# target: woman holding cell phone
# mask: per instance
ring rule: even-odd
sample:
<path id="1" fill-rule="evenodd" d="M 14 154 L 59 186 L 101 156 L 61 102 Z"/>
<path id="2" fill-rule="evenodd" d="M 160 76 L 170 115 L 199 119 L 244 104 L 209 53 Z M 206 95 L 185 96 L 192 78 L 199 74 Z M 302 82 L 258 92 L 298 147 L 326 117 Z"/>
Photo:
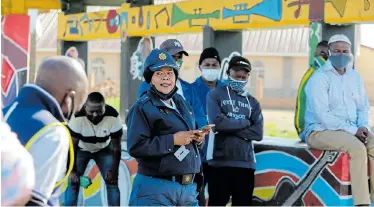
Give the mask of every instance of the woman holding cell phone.
<path id="1" fill-rule="evenodd" d="M 144 72 L 143 74 L 145 81 L 152 86 L 130 110 L 127 118 L 128 134 L 128 148 L 130 155 L 136 158 L 138 162 L 138 172 L 134 180 L 129 203 L 130 206 L 146 206 L 151 205 L 164 206 L 194 206 L 198 205 L 197 197 L 198 193 L 199 177 L 201 162 L 200 156 L 198 148 L 203 143 L 206 130 L 196 130 L 196 126 L 192 109 L 184 100 L 181 96 L 176 93 L 177 89 L 175 84 L 178 76 L 178 67 L 175 63 L 174 59 L 166 52 L 158 49 L 154 49 L 147 58 L 144 65 Z"/>

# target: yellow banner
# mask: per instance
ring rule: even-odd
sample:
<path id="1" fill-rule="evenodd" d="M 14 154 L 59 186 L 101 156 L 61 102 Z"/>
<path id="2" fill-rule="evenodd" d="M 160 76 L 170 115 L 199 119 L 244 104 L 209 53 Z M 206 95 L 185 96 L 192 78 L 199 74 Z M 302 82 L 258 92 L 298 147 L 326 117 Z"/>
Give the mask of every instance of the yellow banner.
<path id="1" fill-rule="evenodd" d="M 277 27 L 308 26 L 310 21 L 319 21 L 323 20 L 328 23 L 346 24 L 364 22 L 374 22 L 374 0 L 234 0 L 191 0 L 182 2 L 169 4 L 147 6 L 130 8 L 128 4 L 123 4 L 121 8 L 114 10 L 69 15 L 59 14 L 58 23 L 58 39 L 80 41 L 97 39 L 120 38 L 128 36 L 144 36 L 179 33 L 200 32 L 203 26 L 208 25 L 217 30 L 238 30 L 254 28 L 268 28 Z"/>

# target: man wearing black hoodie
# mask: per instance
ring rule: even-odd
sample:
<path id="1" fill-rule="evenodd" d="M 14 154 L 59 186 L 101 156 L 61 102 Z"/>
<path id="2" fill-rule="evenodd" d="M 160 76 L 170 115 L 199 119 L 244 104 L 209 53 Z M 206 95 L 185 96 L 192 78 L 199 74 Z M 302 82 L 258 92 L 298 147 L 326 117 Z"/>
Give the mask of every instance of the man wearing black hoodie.
<path id="1" fill-rule="evenodd" d="M 255 165 L 256 161 L 252 141 L 261 141 L 263 138 L 263 118 L 259 102 L 244 89 L 248 81 L 251 70 L 250 62 L 245 57 L 236 56 L 231 59 L 227 73 L 229 77 L 227 86 L 220 86 L 207 94 L 207 108 L 209 123 L 215 125 L 216 136 L 209 141 L 214 143 L 208 146 L 207 155 L 208 162 L 214 173 L 210 174 L 208 193 L 209 191 L 209 206 L 226 206 L 232 195 L 232 206 L 248 206 L 252 205 L 252 197 L 254 186 L 254 179 Z"/>

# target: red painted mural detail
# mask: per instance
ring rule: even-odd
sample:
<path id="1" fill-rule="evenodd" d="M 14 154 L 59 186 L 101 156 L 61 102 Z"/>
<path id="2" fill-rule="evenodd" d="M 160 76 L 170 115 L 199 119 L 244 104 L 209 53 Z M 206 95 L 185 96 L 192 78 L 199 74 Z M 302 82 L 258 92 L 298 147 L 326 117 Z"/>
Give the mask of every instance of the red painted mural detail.
<path id="1" fill-rule="evenodd" d="M 256 174 L 255 179 L 256 187 L 263 187 L 276 186 L 279 181 L 282 177 L 287 176 L 291 178 L 295 183 L 300 179 L 295 176 L 288 173 L 273 171 L 271 171 L 271 172 L 259 174 Z"/>
<path id="2" fill-rule="evenodd" d="M 1 87 L 2 93 L 4 93 L 6 94 L 9 90 L 11 82 L 14 76 L 15 71 L 14 69 L 6 58 L 2 58 L 2 63 L 1 80 Z"/>
<path id="3" fill-rule="evenodd" d="M 2 28 L 1 40 L 2 44 L 2 73 L 1 71 L 2 85 L 1 83 L 2 106 L 6 106 L 12 102 L 16 96 L 18 88 L 25 83 L 20 81 L 16 78 L 18 73 L 23 72 L 28 69 L 29 43 L 30 16 L 26 15 L 8 15 L 1 18 Z"/>
<path id="4" fill-rule="evenodd" d="M 310 151 L 315 158 L 319 158 L 322 154 L 322 151 L 318 150 L 310 150 Z"/>
<path id="5" fill-rule="evenodd" d="M 137 159 L 134 159 L 130 160 L 121 160 L 125 163 L 129 170 L 131 176 L 136 174 L 138 169 L 138 164 L 136 160 Z"/>
<path id="6" fill-rule="evenodd" d="M 323 206 L 322 202 L 315 196 L 313 192 L 309 190 L 305 195 L 303 199 L 305 204 L 305 206 Z"/>
<path id="7" fill-rule="evenodd" d="M 3 33 L 10 39 L 24 50 L 27 51 L 29 50 L 29 16 L 27 15 L 7 15 L 4 22 L 3 27 Z"/>
<path id="8" fill-rule="evenodd" d="M 340 182 L 346 182 L 350 180 L 349 175 L 349 155 L 346 153 L 341 153 L 340 155 L 334 164 L 335 165 L 328 166 L 328 167 L 334 176 L 339 179 Z"/>

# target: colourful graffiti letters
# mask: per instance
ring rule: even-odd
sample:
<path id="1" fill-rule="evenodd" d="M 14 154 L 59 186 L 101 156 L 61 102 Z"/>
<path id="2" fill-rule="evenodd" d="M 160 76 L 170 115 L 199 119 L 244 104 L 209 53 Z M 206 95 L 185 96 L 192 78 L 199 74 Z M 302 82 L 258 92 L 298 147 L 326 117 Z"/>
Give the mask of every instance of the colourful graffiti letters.
<path id="1" fill-rule="evenodd" d="M 347 0 L 326 0 L 326 2 L 330 2 L 335 8 L 337 12 L 338 12 L 341 17 L 345 16 L 344 15 L 345 10 L 346 8 Z"/>
<path id="2" fill-rule="evenodd" d="M 364 10 L 367 11 L 370 9 L 370 1 L 368 0 L 364 0 Z"/>
<path id="3" fill-rule="evenodd" d="M 294 13 L 295 18 L 299 18 L 301 10 L 301 6 L 304 5 L 309 5 L 310 1 L 311 0 L 297 0 L 297 1 L 289 3 L 288 6 L 289 7 L 297 6 L 297 8 Z"/>
<path id="4" fill-rule="evenodd" d="M 109 10 L 107 16 L 106 20 L 106 25 L 108 33 L 112 34 L 117 32 L 118 30 L 123 24 L 128 25 L 128 14 L 127 12 L 123 12 L 120 14 L 118 14 L 116 10 Z"/>
<path id="5" fill-rule="evenodd" d="M 117 10 L 102 11 L 90 13 L 85 13 L 69 15 L 59 14 L 58 39 L 81 41 L 87 40 L 111 38 L 120 38 L 125 32 L 127 36 L 147 36 L 165 34 L 196 32 L 201 32 L 204 25 L 208 25 L 215 30 L 236 30 L 254 28 L 265 28 L 294 26 L 298 25 L 308 27 L 310 23 L 315 21 L 336 24 L 342 24 L 374 21 L 374 8 L 369 4 L 374 0 L 359 0 L 355 1 L 339 0 L 258 0 L 254 1 L 242 0 L 237 0 L 234 2 L 231 0 L 189 0 L 176 3 L 136 7 L 130 7 L 129 4 L 124 4 Z"/>
<path id="6" fill-rule="evenodd" d="M 292 7 L 296 6 L 297 8 L 294 13 L 295 17 L 295 18 L 299 18 L 301 11 L 301 7 L 304 5 L 309 5 L 309 19 L 312 21 L 320 21 L 324 19 L 324 12 L 325 2 L 330 2 L 341 17 L 343 17 L 346 6 L 347 0 L 298 0 L 288 4 L 288 7 Z"/>
<path id="7" fill-rule="evenodd" d="M 232 17 L 233 23 L 249 23 L 250 18 L 248 17 L 251 15 L 255 15 L 262 16 L 275 21 L 280 21 L 282 16 L 282 1 L 280 0 L 262 0 L 264 1 L 256 5 L 251 8 L 247 9 L 248 5 L 249 4 L 238 4 L 234 5 L 234 10 L 229 9 L 224 7 L 222 11 L 222 18 L 224 19 Z M 247 20 L 237 20 L 234 18 L 239 16 L 247 16 Z"/>
<path id="8" fill-rule="evenodd" d="M 193 14 L 184 12 L 184 11 L 175 4 L 173 4 L 172 9 L 172 17 L 171 26 L 173 26 L 185 20 L 188 20 L 188 23 L 189 27 L 200 26 L 209 25 L 209 20 L 210 18 L 219 19 L 220 17 L 220 10 L 216 10 L 210 13 L 202 13 L 202 8 L 198 8 L 194 9 L 194 13 Z M 201 25 L 199 24 L 194 24 L 193 25 L 192 20 L 196 20 L 198 19 L 204 19 L 206 20 L 206 24 Z"/>
<path id="9" fill-rule="evenodd" d="M 158 12 L 154 15 L 154 20 L 156 24 L 156 28 L 160 27 L 159 26 L 157 18 L 158 16 L 164 13 L 167 15 L 166 25 L 170 25 L 170 16 L 168 11 L 166 7 L 163 8 Z"/>
<path id="10" fill-rule="evenodd" d="M 119 24 L 120 20 L 119 20 L 120 18 L 115 10 L 111 10 L 108 12 L 106 24 L 108 32 L 109 33 L 115 33 L 117 31 Z"/>

